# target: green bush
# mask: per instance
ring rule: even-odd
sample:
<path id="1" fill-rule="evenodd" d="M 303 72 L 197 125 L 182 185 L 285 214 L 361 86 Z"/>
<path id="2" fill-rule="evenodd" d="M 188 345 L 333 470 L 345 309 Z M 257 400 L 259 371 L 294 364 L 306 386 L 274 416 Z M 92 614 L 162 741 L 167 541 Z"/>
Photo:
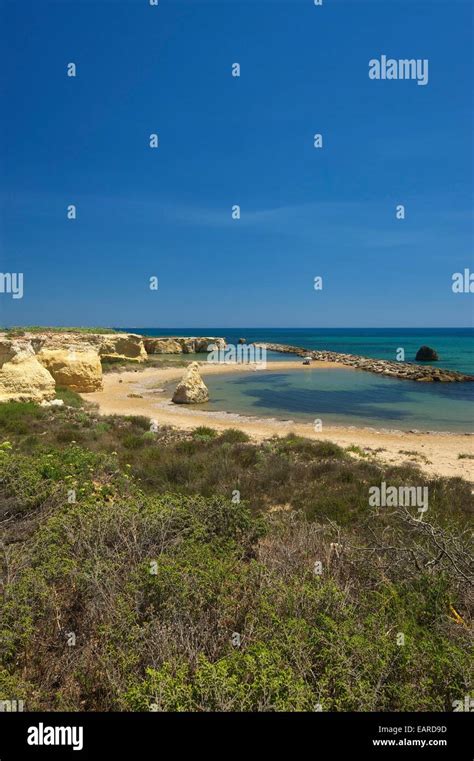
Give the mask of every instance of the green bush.
<path id="1" fill-rule="evenodd" d="M 143 682 L 138 686 L 130 688 L 124 697 L 126 708 L 137 711 L 157 710 L 162 711 L 235 711 L 244 712 L 267 711 L 314 711 L 315 697 L 309 686 L 285 662 L 276 651 L 261 644 L 246 652 L 232 653 L 213 663 L 203 655 L 199 655 L 196 668 L 192 671 L 187 663 L 179 662 L 175 664 L 166 663 L 158 670 L 148 668 Z"/>
<path id="2" fill-rule="evenodd" d="M 204 426 L 196 427 L 192 433 L 193 440 L 201 441 L 206 441 L 215 439 L 217 437 L 217 433 L 214 429 Z"/>
<path id="3" fill-rule="evenodd" d="M 56 398 L 63 400 L 65 405 L 75 408 L 80 408 L 84 407 L 85 402 L 79 394 L 75 392 L 70 389 L 62 387 L 56 387 Z"/>
<path id="4" fill-rule="evenodd" d="M 282 453 L 286 452 L 303 456 L 307 459 L 345 459 L 344 449 L 331 442 L 321 441 L 314 441 L 300 437 L 290 433 L 285 437 L 277 441 L 277 449 Z"/>
<path id="5" fill-rule="evenodd" d="M 258 444 L 203 432 L 187 434 L 164 428 L 151 433 L 147 418 L 96 417 L 93 408 L 46 409 L 23 405 L 11 407 L 12 417 L 0 412 L 0 420 L 14 428 L 0 445 L 0 517 L 2 521 L 0 624 L 0 697 L 24 699 L 29 710 L 306 711 L 447 711 L 471 689 L 468 575 L 469 523 L 473 502 L 470 484 L 459 479 L 429 479 L 412 467 L 392 468 L 373 461 L 357 461 L 324 442 L 308 442 L 293 436 Z M 412 521 L 397 510 L 375 510 L 368 508 L 368 487 L 385 479 L 395 485 L 428 484 L 431 504 L 425 521 Z M 57 443 L 60 432 L 76 437 L 77 443 Z M 75 646 L 67 644 L 70 632 L 76 634 Z M 231 501 L 236 489 L 242 501 Z"/>
<path id="6" fill-rule="evenodd" d="M 44 420 L 46 416 L 45 410 L 32 402 L 25 403 L 17 402 L 0 403 L 0 431 L 9 432 L 19 435 L 24 435 L 31 432 L 33 424 L 38 421 Z"/>
<path id="7" fill-rule="evenodd" d="M 228 443 L 230 444 L 246 442 L 250 441 L 250 437 L 245 433 L 237 429 L 229 428 L 231 429 L 227 429 L 219 435 L 219 441 L 222 443 Z"/>

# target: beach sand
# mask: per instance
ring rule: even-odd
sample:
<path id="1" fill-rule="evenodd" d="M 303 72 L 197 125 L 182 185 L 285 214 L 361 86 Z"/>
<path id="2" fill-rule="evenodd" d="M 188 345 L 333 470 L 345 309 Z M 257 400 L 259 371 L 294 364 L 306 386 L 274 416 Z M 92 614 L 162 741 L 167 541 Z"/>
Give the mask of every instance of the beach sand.
<path id="1" fill-rule="evenodd" d="M 163 387 L 180 379 L 185 371 L 184 367 L 147 368 L 104 373 L 104 390 L 81 395 L 84 399 L 98 404 L 100 414 L 142 415 L 154 420 L 160 425 L 168 425 L 187 430 L 206 425 L 220 431 L 232 427 L 245 431 L 253 440 L 260 441 L 275 436 L 284 436 L 290 432 L 312 439 L 329 440 L 345 448 L 354 445 L 367 452 L 369 456 L 376 453 L 377 458 L 388 464 L 416 463 L 428 475 L 459 476 L 474 483 L 474 460 L 467 458 L 459 459 L 460 454 L 474 455 L 474 437 L 468 434 L 407 432 L 385 429 L 326 426 L 319 432 L 315 432 L 312 423 L 283 421 L 265 417 L 248 417 L 233 413 L 211 411 L 207 412 L 188 405 L 176 405 L 171 402 L 170 394 Z M 301 360 L 268 362 L 266 369 L 257 369 L 260 373 L 282 370 L 293 370 L 303 372 L 320 368 L 343 367 L 339 364 L 328 362 L 314 362 L 308 367 L 302 365 Z M 256 372 L 253 365 L 215 365 L 204 362 L 199 364 L 202 376 L 240 372 Z"/>

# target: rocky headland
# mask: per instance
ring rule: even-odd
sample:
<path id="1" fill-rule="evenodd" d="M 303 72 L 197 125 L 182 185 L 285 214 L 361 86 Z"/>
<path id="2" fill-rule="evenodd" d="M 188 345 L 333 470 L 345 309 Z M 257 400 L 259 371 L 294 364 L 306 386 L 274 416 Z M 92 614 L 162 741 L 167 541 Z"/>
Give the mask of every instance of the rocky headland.
<path id="1" fill-rule="evenodd" d="M 210 344 L 225 347 L 225 339 L 210 337 L 188 337 L 148 338 L 134 333 L 101 333 L 46 330 L 42 332 L 19 331 L 11 334 L 7 331 L 0 334 L 0 402 L 17 401 L 48 401 L 54 398 L 56 386 L 68 388 L 78 393 L 90 393 L 101 389 L 103 384 L 102 362 L 120 362 L 145 363 L 151 354 L 207 353 Z"/>

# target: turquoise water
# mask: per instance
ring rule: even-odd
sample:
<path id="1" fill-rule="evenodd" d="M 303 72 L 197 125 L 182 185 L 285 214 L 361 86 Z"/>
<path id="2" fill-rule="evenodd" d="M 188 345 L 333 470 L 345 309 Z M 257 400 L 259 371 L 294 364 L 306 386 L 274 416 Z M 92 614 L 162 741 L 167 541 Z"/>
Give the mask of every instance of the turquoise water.
<path id="1" fill-rule="evenodd" d="M 421 384 L 376 376 L 366 372 L 343 369 L 308 369 L 300 371 L 277 372 L 261 371 L 231 375 L 205 377 L 211 400 L 202 409 L 236 412 L 246 415 L 265 416 L 311 423 L 317 418 L 322 419 L 324 425 L 348 425 L 405 430 L 414 429 L 459 432 L 472 432 L 474 420 L 474 384 Z"/>
<path id="2" fill-rule="evenodd" d="M 468 432 L 474 431 L 474 383 L 424 384 L 381 377 L 367 372 L 344 369 L 318 370 L 309 368 L 299 372 L 260 372 L 206 377 L 211 399 L 202 409 L 236 412 L 241 414 L 311 422 L 318 418 L 328 425 L 348 425 L 405 430 Z M 204 335 L 225 337 L 229 343 L 236 343 L 241 336 L 249 342 L 256 341 L 292 344 L 310 349 L 324 349 L 384 359 L 395 359 L 397 348 L 404 348 L 406 361 L 413 361 L 420 345 L 427 344 L 439 352 L 440 360 L 436 366 L 474 374 L 474 329 L 268 329 L 250 328 L 222 329 L 204 328 L 145 329 L 139 328 L 129 329 L 150 335 Z M 268 361 L 300 362 L 294 356 L 269 353 Z"/>
<path id="3" fill-rule="evenodd" d="M 303 328 L 299 329 L 279 328 L 234 328 L 230 329 L 210 327 L 203 328 L 131 328 L 127 330 L 146 334 L 152 336 L 167 336 L 171 335 L 190 336 L 206 335 L 226 338 L 229 343 L 236 343 L 241 336 L 249 342 L 257 341 L 273 343 L 286 343 L 310 349 L 323 349 L 377 358 L 395 360 L 397 348 L 404 348 L 406 362 L 414 362 L 417 350 L 423 344 L 429 345 L 437 351 L 440 357 L 437 366 L 468 373 L 474 374 L 474 328 L 374 329 L 347 328 L 327 329 Z M 280 354 L 273 357 L 280 361 L 289 355 Z"/>

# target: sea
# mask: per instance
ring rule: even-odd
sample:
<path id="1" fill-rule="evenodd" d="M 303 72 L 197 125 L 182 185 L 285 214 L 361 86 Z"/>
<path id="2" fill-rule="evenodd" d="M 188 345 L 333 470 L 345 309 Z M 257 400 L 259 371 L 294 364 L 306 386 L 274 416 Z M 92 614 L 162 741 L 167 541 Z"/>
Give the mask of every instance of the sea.
<path id="1" fill-rule="evenodd" d="M 303 372 L 270 371 L 272 361 L 299 363 L 301 358 L 268 351 L 267 360 L 270 366 L 266 372 L 208 376 L 206 380 L 210 393 L 210 401 L 200 408 L 212 411 L 224 411 L 259 417 L 267 416 L 286 421 L 309 422 L 321 419 L 325 425 L 368 427 L 389 430 L 409 430 L 472 433 L 474 429 L 474 383 L 421 384 L 410 381 L 381 377 L 368 372 L 344 368 L 330 369 L 308 369 Z M 314 350 L 327 350 L 395 361 L 400 348 L 404 350 L 406 362 L 413 362 L 420 346 L 427 345 L 435 349 L 440 357 L 435 366 L 474 375 L 474 329 L 470 328 L 389 328 L 319 328 L 175 328 L 129 328 L 125 330 L 152 336 L 203 336 L 224 337 L 228 343 L 236 344 L 241 337 L 248 342 L 283 343 Z"/>

